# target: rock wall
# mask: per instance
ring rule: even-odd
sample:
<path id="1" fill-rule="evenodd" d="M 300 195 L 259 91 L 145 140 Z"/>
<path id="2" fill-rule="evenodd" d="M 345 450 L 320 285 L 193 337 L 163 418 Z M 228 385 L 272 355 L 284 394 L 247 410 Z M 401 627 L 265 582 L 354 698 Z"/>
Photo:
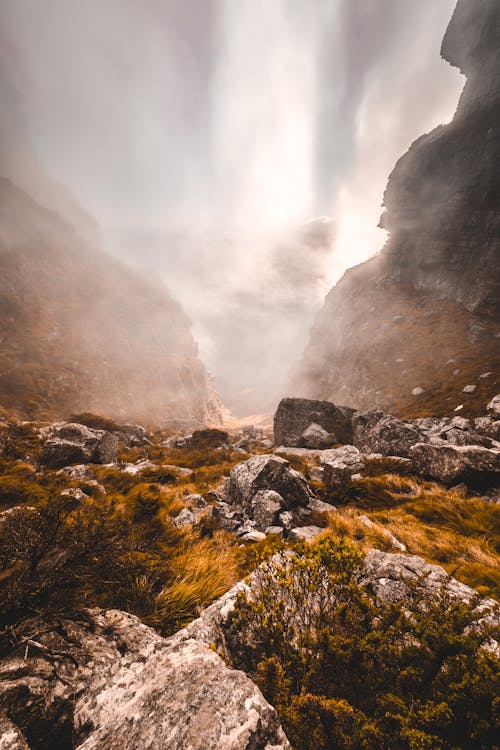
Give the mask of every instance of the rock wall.
<path id="1" fill-rule="evenodd" d="M 44 207 L 6 178 L 0 178 L 0 405 L 17 410 L 31 418 L 65 417 L 74 412 L 89 411 L 127 421 L 139 420 L 157 424 L 176 419 L 196 423 L 219 424 L 222 420 L 222 408 L 211 379 L 200 361 L 188 319 L 163 286 L 137 275 L 124 265 L 94 247 L 59 214 Z"/>
<path id="2" fill-rule="evenodd" d="M 482 0 L 476 3 L 460 0 L 444 37 L 441 55 L 468 77 L 453 121 L 418 139 L 394 167 L 385 192 L 381 224 L 390 234 L 383 251 L 366 263 L 349 270 L 329 294 L 312 330 L 310 343 L 294 379 L 294 391 L 299 395 L 330 399 L 363 407 L 374 403 L 401 413 L 445 413 L 468 399 L 461 395 L 465 385 L 475 385 L 481 403 L 498 389 L 500 294 L 500 37 L 500 6 L 496 0 Z M 417 401 L 410 394 L 414 388 L 423 389 Z"/>

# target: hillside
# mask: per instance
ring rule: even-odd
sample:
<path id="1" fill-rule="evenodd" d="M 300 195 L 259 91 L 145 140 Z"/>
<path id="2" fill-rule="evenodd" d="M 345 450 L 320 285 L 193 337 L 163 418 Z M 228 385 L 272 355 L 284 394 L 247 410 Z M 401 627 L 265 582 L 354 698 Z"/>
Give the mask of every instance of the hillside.
<path id="1" fill-rule="evenodd" d="M 138 277 L 123 264 L 95 249 L 58 214 L 45 208 L 7 179 L 3 177 L 0 181 L 0 342 L 0 405 L 34 418 L 67 416 L 74 411 L 96 411 L 107 416 L 162 423 L 172 419 L 216 423 L 221 422 L 221 405 L 198 355 L 188 321 L 180 307 L 162 286 Z"/>
<path id="2" fill-rule="evenodd" d="M 500 288 L 500 177 L 496 168 L 500 155 L 500 6 L 493 0 L 472 4 L 460 0 L 442 42 L 442 56 L 468 77 L 453 121 L 418 139 L 398 162 L 389 179 L 384 198 L 385 211 L 380 222 L 390 235 L 381 253 L 360 266 L 350 269 L 330 292 L 312 330 L 310 342 L 293 380 L 293 391 L 302 395 L 335 400 L 361 407 L 375 404 L 406 416 L 450 413 L 462 404 L 465 415 L 477 414 L 481 403 L 498 391 Z"/>

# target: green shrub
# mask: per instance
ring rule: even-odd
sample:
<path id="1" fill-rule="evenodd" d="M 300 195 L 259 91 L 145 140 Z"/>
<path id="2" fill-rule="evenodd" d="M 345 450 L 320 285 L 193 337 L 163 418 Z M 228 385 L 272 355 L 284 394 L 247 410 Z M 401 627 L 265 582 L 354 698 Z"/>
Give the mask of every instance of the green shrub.
<path id="1" fill-rule="evenodd" d="M 443 591 L 434 591 L 431 596 L 422 594 L 423 587 L 411 589 L 405 606 L 394 604 L 378 609 L 357 583 L 361 554 L 349 543 L 325 537 L 315 545 L 300 547 L 294 555 L 278 555 L 257 570 L 250 597 L 241 592 L 227 634 L 235 666 L 249 671 L 278 712 L 293 746 L 301 750 L 356 750 L 360 748 L 395 750 L 490 750 L 495 747 L 495 703 L 499 685 L 498 659 L 481 645 L 492 635 L 488 626 L 475 622 L 474 607 L 452 599 Z"/>

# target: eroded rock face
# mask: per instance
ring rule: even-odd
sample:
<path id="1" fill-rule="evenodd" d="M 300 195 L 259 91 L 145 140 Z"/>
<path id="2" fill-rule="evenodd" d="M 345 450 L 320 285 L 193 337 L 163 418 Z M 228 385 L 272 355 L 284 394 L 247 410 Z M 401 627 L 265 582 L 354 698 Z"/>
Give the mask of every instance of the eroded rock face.
<path id="1" fill-rule="evenodd" d="M 352 437 L 351 418 L 354 410 L 348 407 L 339 406 L 330 402 L 298 398 L 284 398 L 280 402 L 274 417 L 274 437 L 276 446 L 309 447 L 304 445 L 304 433 L 313 423 L 324 429 L 326 433 L 333 434 L 339 442 L 350 442 Z"/>
<path id="2" fill-rule="evenodd" d="M 14 737 L 14 729 L 22 732 L 29 742 L 41 747 L 71 746 L 79 750 L 238 750 L 288 750 L 289 746 L 274 710 L 265 700 L 258 689 L 244 673 L 228 668 L 218 655 L 201 643 L 191 639 L 163 639 L 133 616 L 117 611 L 91 611 L 92 624 L 68 622 L 53 631 L 40 635 L 37 640 L 45 650 L 32 646 L 23 664 L 24 645 L 19 653 L 0 662 L 0 708 L 8 711 L 14 727 L 5 726 L 4 737 Z M 39 630 L 50 630 L 45 623 L 33 621 L 33 627 Z M 22 749 L 19 744 L 5 744 L 5 750 Z"/>
<path id="3" fill-rule="evenodd" d="M 479 486 L 484 485 L 491 486 L 500 480 L 500 449 L 490 449 L 479 446 L 459 445 L 419 443 L 411 448 L 411 460 L 417 472 L 426 477 L 430 477 L 446 484 L 464 482 Z"/>
<path id="4" fill-rule="evenodd" d="M 365 452 L 372 453 L 380 453 L 385 456 L 396 456 L 409 457 L 411 447 L 422 439 L 422 433 L 416 428 L 379 409 L 373 409 L 362 412 L 357 412 L 353 417 L 353 442 L 356 447 Z"/>

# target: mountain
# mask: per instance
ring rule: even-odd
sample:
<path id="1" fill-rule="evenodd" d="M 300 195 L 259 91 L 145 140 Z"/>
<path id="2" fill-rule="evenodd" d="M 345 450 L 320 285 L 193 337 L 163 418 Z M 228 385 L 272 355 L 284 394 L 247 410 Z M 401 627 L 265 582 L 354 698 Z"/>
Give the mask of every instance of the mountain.
<path id="1" fill-rule="evenodd" d="M 74 411 L 90 411 L 118 418 L 163 422 L 174 419 L 205 423 L 221 423 L 221 405 L 210 379 L 199 358 L 188 320 L 180 307 L 159 284 L 139 277 L 119 261 L 94 248 L 57 213 L 47 209 L 7 179 L 0 180 L 0 404 L 34 417 L 65 416 Z"/>
<path id="2" fill-rule="evenodd" d="M 380 253 L 365 263 L 350 269 L 329 293 L 312 329 L 310 341 L 294 379 L 294 390 L 301 395 L 333 400 L 359 407 L 375 404 L 406 416 L 447 413 L 463 405 L 463 413 L 476 413 L 485 399 L 499 390 L 500 340 L 500 102 L 500 6 L 496 0 L 482 0 L 476 3 L 459 0 L 444 37 L 441 55 L 468 77 L 453 121 L 418 139 L 396 165 L 386 187 L 381 225 L 388 231 L 388 241 Z"/>

